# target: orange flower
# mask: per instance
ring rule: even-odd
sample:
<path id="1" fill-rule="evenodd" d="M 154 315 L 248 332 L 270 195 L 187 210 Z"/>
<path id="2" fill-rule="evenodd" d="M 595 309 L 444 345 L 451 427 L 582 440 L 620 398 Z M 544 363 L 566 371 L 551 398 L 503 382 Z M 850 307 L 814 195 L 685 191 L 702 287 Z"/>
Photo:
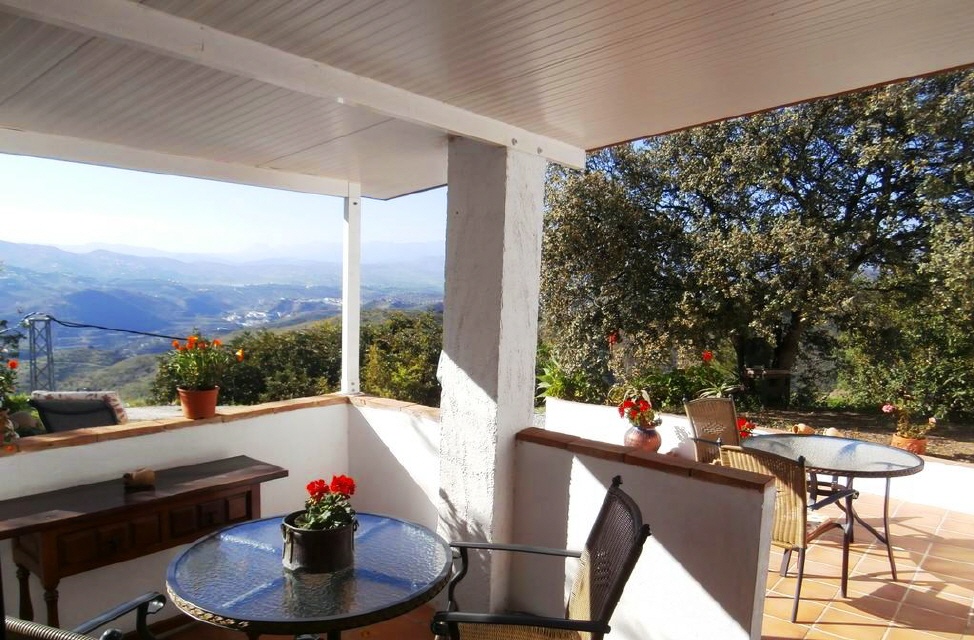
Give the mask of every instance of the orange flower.
<path id="1" fill-rule="evenodd" d="M 177 340 L 173 340 L 172 345 L 173 348 L 178 349 L 180 348 L 180 342 Z"/>
<path id="2" fill-rule="evenodd" d="M 236 358 L 238 362 L 242 362 L 244 359 L 244 351 L 243 349 L 239 349 L 236 353 Z"/>
<path id="3" fill-rule="evenodd" d="M 187 345 L 191 348 L 195 347 L 195 346 L 199 339 L 199 337 L 194 335 L 192 335 L 187 338 Z"/>
<path id="4" fill-rule="evenodd" d="M 18 360 L 12 359 L 8 361 L 7 366 L 12 370 L 14 370 L 18 368 L 19 364 Z"/>
<path id="5" fill-rule="evenodd" d="M 222 345 L 222 341 L 218 339 L 214 339 L 212 342 L 212 344 L 214 347 L 218 347 Z"/>

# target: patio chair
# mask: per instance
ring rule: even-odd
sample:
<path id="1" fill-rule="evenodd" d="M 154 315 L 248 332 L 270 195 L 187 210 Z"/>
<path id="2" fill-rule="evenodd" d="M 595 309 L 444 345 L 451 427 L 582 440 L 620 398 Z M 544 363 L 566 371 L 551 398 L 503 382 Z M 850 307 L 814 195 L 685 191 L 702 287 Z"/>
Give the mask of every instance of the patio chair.
<path id="1" fill-rule="evenodd" d="M 684 406 L 691 428 L 696 460 L 708 464 L 720 459 L 720 445 L 739 446 L 740 442 L 735 404 L 732 398 L 707 397 L 684 402 Z"/>
<path id="2" fill-rule="evenodd" d="M 608 491 L 582 552 L 522 545 L 469 542 L 454 542 L 450 544 L 459 552 L 460 570 L 451 581 L 448 592 L 449 610 L 435 613 L 431 627 L 438 638 L 479 640 L 516 638 L 520 640 L 543 639 L 600 640 L 611 630 L 608 623 L 630 575 L 639 557 L 650 530 L 642 521 L 641 511 L 632 498 L 620 489 L 621 477 L 616 475 Z M 469 549 L 531 553 L 567 557 L 580 557 L 580 561 L 566 609 L 565 618 L 534 616 L 522 613 L 487 614 L 459 612 L 454 589 L 467 572 Z"/>
<path id="3" fill-rule="evenodd" d="M 796 620 L 802 584 L 806 549 L 811 542 L 827 531 L 836 528 L 843 529 L 841 591 L 844 598 L 847 591 L 849 546 L 852 529 L 850 518 L 852 500 L 859 493 L 851 489 L 838 490 L 819 501 L 808 504 L 807 479 L 804 457 L 797 461 L 770 453 L 747 450 L 734 446 L 722 446 L 720 450 L 722 464 L 729 467 L 775 477 L 776 495 L 771 544 L 785 549 L 779 574 L 787 577 L 792 551 L 798 550 L 797 579 L 791 618 L 792 623 Z M 840 500 L 844 501 L 845 520 L 841 521 L 831 517 L 810 518 L 809 513 Z"/>
<path id="4" fill-rule="evenodd" d="M 149 630 L 146 620 L 148 615 L 155 613 L 162 609 L 166 602 L 165 596 L 155 592 L 149 592 L 103 613 L 71 630 L 60 629 L 32 621 L 28 621 L 5 615 L 6 636 L 8 640 L 90 640 L 95 636 L 85 635 L 131 612 L 136 611 L 136 631 L 138 638 L 145 640 L 158 640 Z M 99 636 L 100 640 L 120 640 L 126 635 L 116 629 L 108 629 Z"/>
<path id="5" fill-rule="evenodd" d="M 112 391 L 77 392 L 33 391 L 28 403 L 36 409 L 43 425 L 49 433 L 59 432 L 88 427 L 122 424 L 127 423 L 127 415 L 117 394 Z"/>

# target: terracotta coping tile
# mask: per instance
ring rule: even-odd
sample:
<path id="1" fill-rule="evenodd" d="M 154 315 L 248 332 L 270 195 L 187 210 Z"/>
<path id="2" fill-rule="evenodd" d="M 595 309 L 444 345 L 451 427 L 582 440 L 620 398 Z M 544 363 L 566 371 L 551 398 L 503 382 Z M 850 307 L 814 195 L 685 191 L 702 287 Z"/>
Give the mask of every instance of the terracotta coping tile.
<path id="1" fill-rule="evenodd" d="M 600 442 L 579 438 L 568 444 L 567 449 L 574 453 L 591 456 L 600 459 L 624 462 L 625 456 L 630 448 L 620 445 Z"/>
<path id="2" fill-rule="evenodd" d="M 645 451 L 638 448 L 590 440 L 567 434 L 534 427 L 517 432 L 516 440 L 567 450 L 573 453 L 604 459 L 694 478 L 713 483 L 748 488 L 763 492 L 774 482 L 770 477 L 715 465 L 705 464 L 672 456 Z"/>
<path id="3" fill-rule="evenodd" d="M 577 436 L 551 431 L 536 427 L 533 427 L 522 430 L 516 434 L 516 441 L 530 442 L 554 447 L 558 448 L 567 449 L 569 444 L 579 439 Z"/>
<path id="4" fill-rule="evenodd" d="M 0 449 L 0 457 L 18 453 L 45 450 L 53 448 L 84 445 L 102 441 L 115 440 L 206 425 L 223 423 L 292 411 L 297 409 L 349 404 L 401 411 L 423 418 L 439 421 L 440 415 L 439 409 L 412 403 L 368 396 L 344 396 L 337 393 L 321 396 L 291 399 L 247 406 L 222 406 L 214 417 L 194 420 L 178 416 L 149 420 L 131 421 L 124 424 L 85 428 L 21 438 L 13 443 L 13 449 Z"/>
<path id="5" fill-rule="evenodd" d="M 55 448 L 84 445 L 103 441 L 114 440 L 188 428 L 196 426 L 229 422 L 290 411 L 301 408 L 347 404 L 348 397 L 336 394 L 332 394 L 325 396 L 294 399 L 247 406 L 220 407 L 220 413 L 210 418 L 193 420 L 182 417 L 167 418 L 139 421 L 131 421 L 123 424 L 84 428 L 54 433 L 48 433 L 18 439 L 13 444 L 15 451 L 0 449 L 0 456 L 23 452 L 40 451 Z"/>

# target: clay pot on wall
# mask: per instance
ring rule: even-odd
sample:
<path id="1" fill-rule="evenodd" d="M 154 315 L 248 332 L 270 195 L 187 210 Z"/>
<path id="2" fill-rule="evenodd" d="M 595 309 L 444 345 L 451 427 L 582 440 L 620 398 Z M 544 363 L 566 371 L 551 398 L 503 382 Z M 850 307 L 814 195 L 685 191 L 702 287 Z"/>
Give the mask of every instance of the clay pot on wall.
<path id="1" fill-rule="evenodd" d="M 918 455 L 922 455 L 926 453 L 927 445 L 927 438 L 922 438 L 920 439 L 904 437 L 894 433 L 891 440 L 891 446 L 909 451 Z"/>
<path id="2" fill-rule="evenodd" d="M 192 390 L 180 388 L 177 389 L 184 417 L 192 419 L 199 419 L 213 417 L 216 413 L 216 409 L 219 387 L 203 390 Z"/>

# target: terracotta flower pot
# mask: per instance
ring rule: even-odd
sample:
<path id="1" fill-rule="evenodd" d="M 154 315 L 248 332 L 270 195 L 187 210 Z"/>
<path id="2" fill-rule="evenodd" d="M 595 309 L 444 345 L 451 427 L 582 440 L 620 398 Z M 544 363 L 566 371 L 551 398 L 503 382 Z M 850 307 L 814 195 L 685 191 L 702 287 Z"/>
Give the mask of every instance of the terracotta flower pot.
<path id="1" fill-rule="evenodd" d="M 922 438 L 920 439 L 904 437 L 894 433 L 891 440 L 891 446 L 909 451 L 918 455 L 922 455 L 926 453 L 927 445 L 927 438 Z"/>
<path id="2" fill-rule="evenodd" d="M 213 417 L 216 413 L 216 409 L 219 387 L 205 390 L 190 390 L 179 387 L 177 389 L 184 417 L 191 419 L 199 419 Z"/>
<path id="3" fill-rule="evenodd" d="M 657 452 L 661 445 L 662 439 L 655 427 L 650 427 L 632 426 L 627 431 L 624 437 L 624 446 L 635 447 L 645 451 Z"/>
<path id="4" fill-rule="evenodd" d="M 284 542 L 282 562 L 285 568 L 292 570 L 302 570 L 309 573 L 325 573 L 337 571 L 352 566 L 354 559 L 354 536 L 355 524 L 350 524 L 332 529 L 322 530 L 301 528 L 295 525 L 295 519 L 305 512 L 303 510 L 290 513 L 283 520 L 281 526 Z"/>

